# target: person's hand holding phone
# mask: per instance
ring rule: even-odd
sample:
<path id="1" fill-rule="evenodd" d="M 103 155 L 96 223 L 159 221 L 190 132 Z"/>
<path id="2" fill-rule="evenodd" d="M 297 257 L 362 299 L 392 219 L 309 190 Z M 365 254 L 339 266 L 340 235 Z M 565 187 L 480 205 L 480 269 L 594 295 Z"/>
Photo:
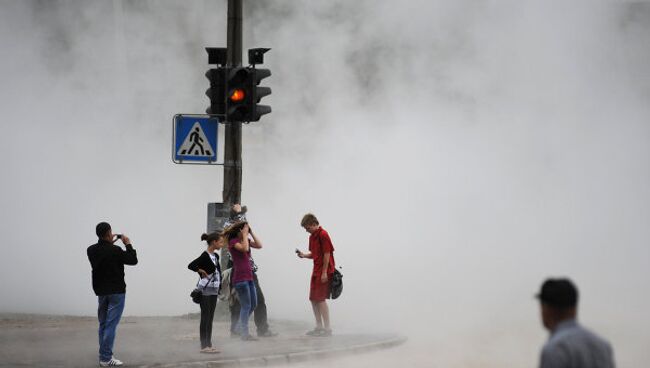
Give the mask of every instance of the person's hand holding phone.
<path id="1" fill-rule="evenodd" d="M 119 234 L 121 235 L 120 237 L 122 241 L 122 242 L 124 245 L 131 244 L 130 239 L 129 237 L 124 234 Z"/>

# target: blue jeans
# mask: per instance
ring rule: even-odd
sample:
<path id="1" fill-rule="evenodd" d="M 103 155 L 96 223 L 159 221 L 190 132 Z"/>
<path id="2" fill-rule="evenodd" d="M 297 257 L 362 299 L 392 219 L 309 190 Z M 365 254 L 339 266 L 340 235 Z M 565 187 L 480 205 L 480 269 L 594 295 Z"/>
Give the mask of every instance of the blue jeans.
<path id="1" fill-rule="evenodd" d="M 248 336 L 249 334 L 248 322 L 250 315 L 257 305 L 257 299 L 256 290 L 253 280 L 249 281 L 242 281 L 235 284 L 235 286 L 241 307 L 238 326 L 238 331 L 242 337 Z"/>
<path id="2" fill-rule="evenodd" d="M 116 331 L 117 326 L 120 320 L 125 304 L 125 294 L 110 294 L 112 295 L 98 296 L 99 344 L 99 355 L 100 361 L 109 361 L 113 355 L 113 348 Z"/>

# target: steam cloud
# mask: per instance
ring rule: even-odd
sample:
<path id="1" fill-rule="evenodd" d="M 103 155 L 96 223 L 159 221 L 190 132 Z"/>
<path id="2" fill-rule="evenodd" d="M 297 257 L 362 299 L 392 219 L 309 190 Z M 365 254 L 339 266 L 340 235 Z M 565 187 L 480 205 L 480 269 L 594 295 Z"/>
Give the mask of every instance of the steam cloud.
<path id="1" fill-rule="evenodd" d="M 255 254 L 271 318 L 311 318 L 306 300 L 309 264 L 296 260 L 292 249 L 305 246 L 307 236 L 298 225 L 302 214 L 313 210 L 334 239 L 337 262 L 345 268 L 345 296 L 332 305 L 334 327 L 341 331 L 396 330 L 412 338 L 405 351 L 414 364 L 431 361 L 442 366 L 508 366 L 532 364 L 545 337 L 532 296 L 545 276 L 564 275 L 573 278 L 581 289 L 580 319 L 612 340 L 620 366 L 636 367 L 649 360 L 650 321 L 647 317 L 650 261 L 650 68 L 650 8 L 647 3 L 607 2 L 536 3 L 473 1 L 278 1 L 244 3 L 244 47 L 272 47 L 266 58 L 273 94 L 266 98 L 275 112 L 244 128 L 244 169 L 243 202 L 251 208 L 250 220 L 268 247 Z M 205 229 L 206 203 L 221 201 L 222 168 L 171 164 L 171 117 L 177 113 L 202 113 L 207 106 L 206 46 L 225 46 L 226 1 L 4 1 L 0 3 L 1 74 L 0 105 L 3 113 L 0 151 L 4 160 L 0 203 L 3 209 L 0 311 L 93 315 L 95 306 L 85 248 L 94 241 L 94 224 L 105 219 L 132 238 L 142 262 L 127 271 L 127 315 L 185 314 L 195 308 L 185 295 L 195 280 L 184 266 L 203 249 L 198 237 Z"/>

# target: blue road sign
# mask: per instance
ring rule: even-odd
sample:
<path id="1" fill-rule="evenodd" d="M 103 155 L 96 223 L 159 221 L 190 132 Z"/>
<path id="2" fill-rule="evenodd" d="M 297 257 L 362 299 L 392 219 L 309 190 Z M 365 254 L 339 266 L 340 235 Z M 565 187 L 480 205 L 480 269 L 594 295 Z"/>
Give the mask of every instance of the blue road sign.
<path id="1" fill-rule="evenodd" d="M 219 122 L 216 116 L 200 115 L 186 115 L 178 114 L 174 116 L 174 126 L 173 151 L 172 158 L 175 163 L 192 163 L 217 164 L 217 146 L 218 126 Z"/>

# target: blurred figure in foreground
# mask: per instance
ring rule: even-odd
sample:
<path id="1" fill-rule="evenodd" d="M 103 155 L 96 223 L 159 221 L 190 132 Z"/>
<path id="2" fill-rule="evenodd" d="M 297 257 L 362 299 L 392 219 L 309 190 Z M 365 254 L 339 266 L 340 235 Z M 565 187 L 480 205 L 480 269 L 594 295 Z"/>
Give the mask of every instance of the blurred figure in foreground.
<path id="1" fill-rule="evenodd" d="M 310 290 L 309 299 L 311 303 L 316 323 L 316 327 L 306 334 L 310 336 L 332 336 L 332 331 L 330 325 L 330 320 L 329 309 L 326 300 L 330 298 L 330 291 L 332 278 L 335 268 L 335 263 L 333 254 L 334 248 L 328 233 L 320 225 L 315 215 L 308 213 L 303 218 L 300 225 L 310 234 L 309 241 L 309 252 L 305 253 L 297 249 L 296 252 L 299 258 L 304 258 L 313 259 L 313 267 L 310 284 Z"/>
<path id="2" fill-rule="evenodd" d="M 537 296 L 540 302 L 543 326 L 550 331 L 550 338 L 542 348 L 539 368 L 614 368 L 613 351 L 609 343 L 594 333 L 583 327 L 576 320 L 577 313 L 578 291 L 572 282 L 567 279 L 548 279 L 542 284 L 540 292 Z"/>
<path id="3" fill-rule="evenodd" d="M 124 365 L 121 361 L 113 357 L 113 349 L 116 330 L 124 310 L 126 285 L 124 279 L 124 265 L 136 265 L 138 261 L 135 249 L 133 248 L 129 238 L 124 234 L 113 234 L 110 224 L 101 221 L 96 227 L 96 233 L 99 242 L 87 248 L 87 255 L 92 268 L 92 283 L 93 289 L 98 298 L 99 342 L 99 365 L 103 367 Z M 114 244 L 119 238 L 124 245 L 125 250 Z"/>

